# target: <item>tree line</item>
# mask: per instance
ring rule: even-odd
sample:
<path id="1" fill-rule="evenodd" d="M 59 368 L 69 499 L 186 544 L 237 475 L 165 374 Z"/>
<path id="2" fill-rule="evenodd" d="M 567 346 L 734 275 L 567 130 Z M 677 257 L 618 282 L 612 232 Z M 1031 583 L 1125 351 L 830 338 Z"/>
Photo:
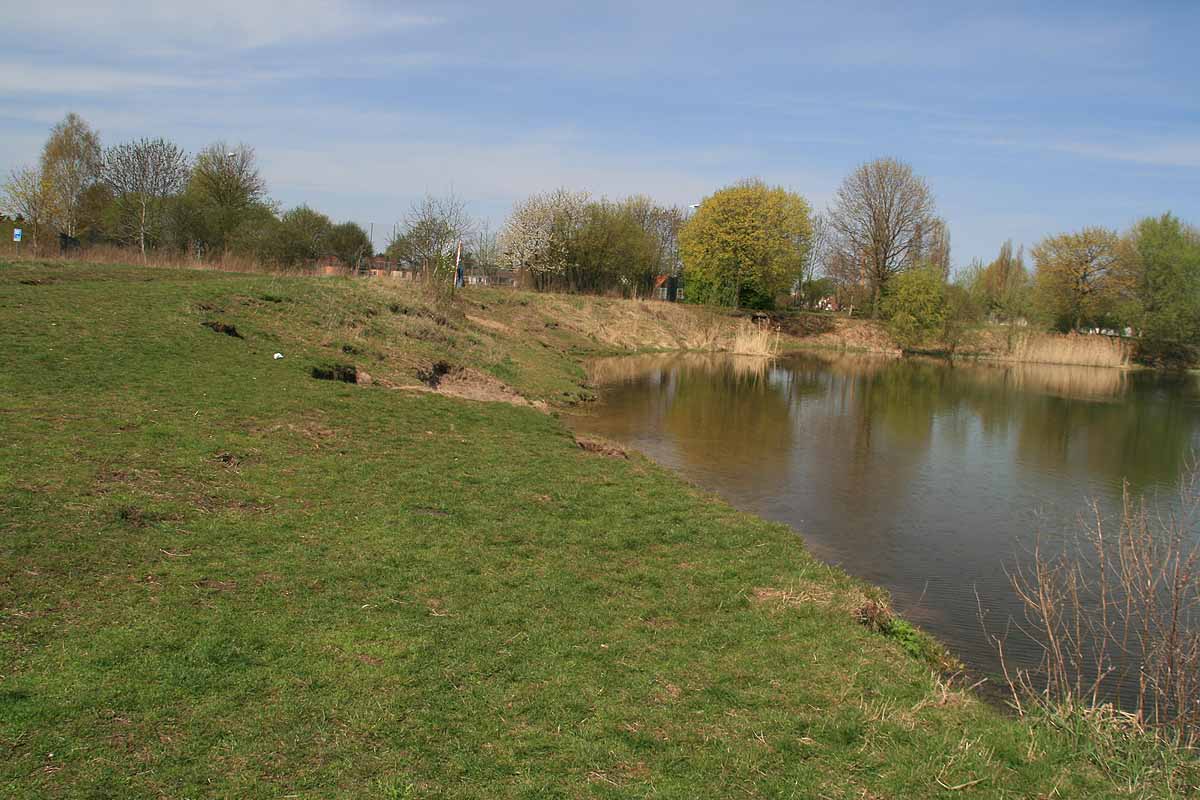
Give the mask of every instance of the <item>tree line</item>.
<path id="1" fill-rule="evenodd" d="M 615 200 L 564 189 L 535 194 L 517 203 L 497 235 L 469 214 L 466 202 L 454 196 L 428 196 L 416 202 L 391 233 L 384 254 L 390 262 L 445 283 L 457 264 L 486 273 L 509 270 L 532 289 L 646 296 L 668 276 L 682 279 L 687 301 L 744 308 L 769 308 L 782 305 L 843 310 L 885 319 L 904 346 L 951 341 L 966 326 L 984 321 L 1033 325 L 1065 331 L 1103 331 L 1138 336 L 1144 353 L 1154 359 L 1190 358 L 1200 338 L 1200 232 L 1172 215 L 1143 219 L 1123 233 L 1096 227 L 1046 237 L 1026 253 L 1007 242 L 991 263 L 975 262 L 953 275 L 949 232 L 928 183 L 901 160 L 885 158 L 862 164 L 845 178 L 828 207 L 817 213 L 802 195 L 758 179 L 743 180 L 718 190 L 687 209 L 662 205 L 640 194 Z M 59 235 L 66 241 L 103 242 L 136 248 L 143 258 L 154 250 L 214 259 L 233 254 L 284 267 L 332 255 L 351 267 L 376 254 L 365 230 L 354 222 L 337 223 L 305 204 L 285 210 L 269 198 L 253 147 L 216 142 L 192 156 L 165 138 L 145 138 L 102 148 L 99 135 L 78 115 L 70 114 L 51 131 L 37 164 L 13 171 L 2 187 L 3 211 L 24 224 L 35 250 Z"/>
<path id="2" fill-rule="evenodd" d="M 15 169 L 0 188 L 4 214 L 21 223 L 34 253 L 54 247 L 104 243 L 136 248 L 143 258 L 152 251 L 216 258 L 229 253 L 284 267 L 333 254 L 351 264 L 374 253 L 368 234 L 355 222 L 334 223 L 329 217 L 304 205 L 285 210 L 269 198 L 253 147 L 216 141 L 193 156 L 166 138 L 144 138 L 103 147 L 98 133 L 78 115 L 70 113 L 52 129 L 36 164 Z"/>

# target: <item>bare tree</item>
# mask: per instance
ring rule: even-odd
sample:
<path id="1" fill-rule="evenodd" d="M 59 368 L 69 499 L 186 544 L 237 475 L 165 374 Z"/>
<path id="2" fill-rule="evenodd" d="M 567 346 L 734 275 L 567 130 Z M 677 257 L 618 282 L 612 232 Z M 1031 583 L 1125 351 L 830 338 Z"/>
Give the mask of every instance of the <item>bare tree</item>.
<path id="1" fill-rule="evenodd" d="M 830 250 L 832 243 L 832 233 L 828 214 L 815 214 L 811 219 L 811 232 L 796 279 L 798 291 L 803 305 L 810 306 L 819 298 L 810 296 L 810 290 L 818 275 L 824 273 L 828 275 L 830 266 Z"/>
<path id="2" fill-rule="evenodd" d="M 474 230 L 474 223 L 469 214 L 465 202 L 452 194 L 442 196 L 427 195 L 412 206 L 402 226 L 397 226 L 388 248 L 420 270 L 426 280 L 435 285 L 452 287 L 452 276 L 455 254 L 459 244 L 471 236 Z"/>
<path id="3" fill-rule="evenodd" d="M 182 149 L 162 138 L 154 139 L 143 139 L 109 148 L 104 155 L 102 177 L 111 190 L 122 211 L 122 222 L 126 235 L 137 240 L 143 259 L 145 258 L 147 234 L 159 225 L 164 201 L 184 189 L 189 175 L 188 157 Z"/>
<path id="4" fill-rule="evenodd" d="M 41 173 L 52 196 L 50 219 L 64 235 L 76 237 L 80 232 L 86 192 L 99 180 L 102 158 L 99 136 L 80 116 L 72 112 L 53 128 L 41 155 Z"/>
<path id="5" fill-rule="evenodd" d="M 837 192 L 836 201 L 830 212 L 830 221 L 843 266 L 858 264 L 873 301 L 873 313 L 878 314 L 880 297 L 889 279 L 913 264 L 914 255 L 923 250 L 924 234 L 937 224 L 934 214 L 934 201 L 928 185 L 914 173 L 909 165 L 892 158 L 884 158 L 862 165 L 847 177 Z"/>
<path id="6" fill-rule="evenodd" d="M 500 266 L 501 253 L 497 235 L 490 228 L 485 221 L 476 233 L 470 249 L 476 264 L 484 276 L 490 279 L 494 278 Z"/>

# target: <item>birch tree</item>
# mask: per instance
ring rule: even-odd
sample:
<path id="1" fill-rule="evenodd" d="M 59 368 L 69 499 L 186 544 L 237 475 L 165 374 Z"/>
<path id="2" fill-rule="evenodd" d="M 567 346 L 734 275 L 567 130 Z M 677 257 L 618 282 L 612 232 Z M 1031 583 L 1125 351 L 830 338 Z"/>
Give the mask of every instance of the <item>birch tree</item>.
<path id="1" fill-rule="evenodd" d="M 165 201 L 182 191 L 187 183 L 189 172 L 188 157 L 182 149 L 162 138 L 144 139 L 111 147 L 104 154 L 102 176 L 118 205 L 120 232 L 123 238 L 136 240 L 144 261 L 146 253 L 147 239 L 162 225 Z"/>
<path id="2" fill-rule="evenodd" d="M 87 192 L 100 178 L 102 155 L 99 136 L 80 116 L 72 112 L 53 128 L 41 154 L 41 174 L 51 195 L 49 220 L 64 235 L 75 237 L 81 233 L 83 214 Z"/>

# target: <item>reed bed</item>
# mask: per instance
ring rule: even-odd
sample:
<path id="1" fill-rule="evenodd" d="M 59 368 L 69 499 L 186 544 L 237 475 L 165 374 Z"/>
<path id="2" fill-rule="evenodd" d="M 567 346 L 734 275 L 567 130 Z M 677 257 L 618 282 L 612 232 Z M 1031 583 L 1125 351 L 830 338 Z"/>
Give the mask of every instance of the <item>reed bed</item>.
<path id="1" fill-rule="evenodd" d="M 1127 368 L 1132 364 L 1135 347 L 1132 341 L 1113 336 L 1072 334 L 1067 335 L 1022 333 L 1015 336 L 1009 343 L 1009 349 L 1005 357 L 1012 360 L 1031 363 L 1104 367 Z"/>

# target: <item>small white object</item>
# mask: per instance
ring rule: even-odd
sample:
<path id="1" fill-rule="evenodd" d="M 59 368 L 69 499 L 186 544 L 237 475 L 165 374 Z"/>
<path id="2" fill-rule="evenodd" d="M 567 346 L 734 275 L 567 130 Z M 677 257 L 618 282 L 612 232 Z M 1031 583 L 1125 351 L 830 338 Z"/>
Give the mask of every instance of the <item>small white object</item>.
<path id="1" fill-rule="evenodd" d="M 273 354 L 273 359 L 276 360 L 282 359 L 284 357 L 282 353 L 278 352 L 277 352 Z"/>
<path id="2" fill-rule="evenodd" d="M 22 241 L 23 231 L 21 228 L 13 228 L 13 242 L 18 243 Z"/>

